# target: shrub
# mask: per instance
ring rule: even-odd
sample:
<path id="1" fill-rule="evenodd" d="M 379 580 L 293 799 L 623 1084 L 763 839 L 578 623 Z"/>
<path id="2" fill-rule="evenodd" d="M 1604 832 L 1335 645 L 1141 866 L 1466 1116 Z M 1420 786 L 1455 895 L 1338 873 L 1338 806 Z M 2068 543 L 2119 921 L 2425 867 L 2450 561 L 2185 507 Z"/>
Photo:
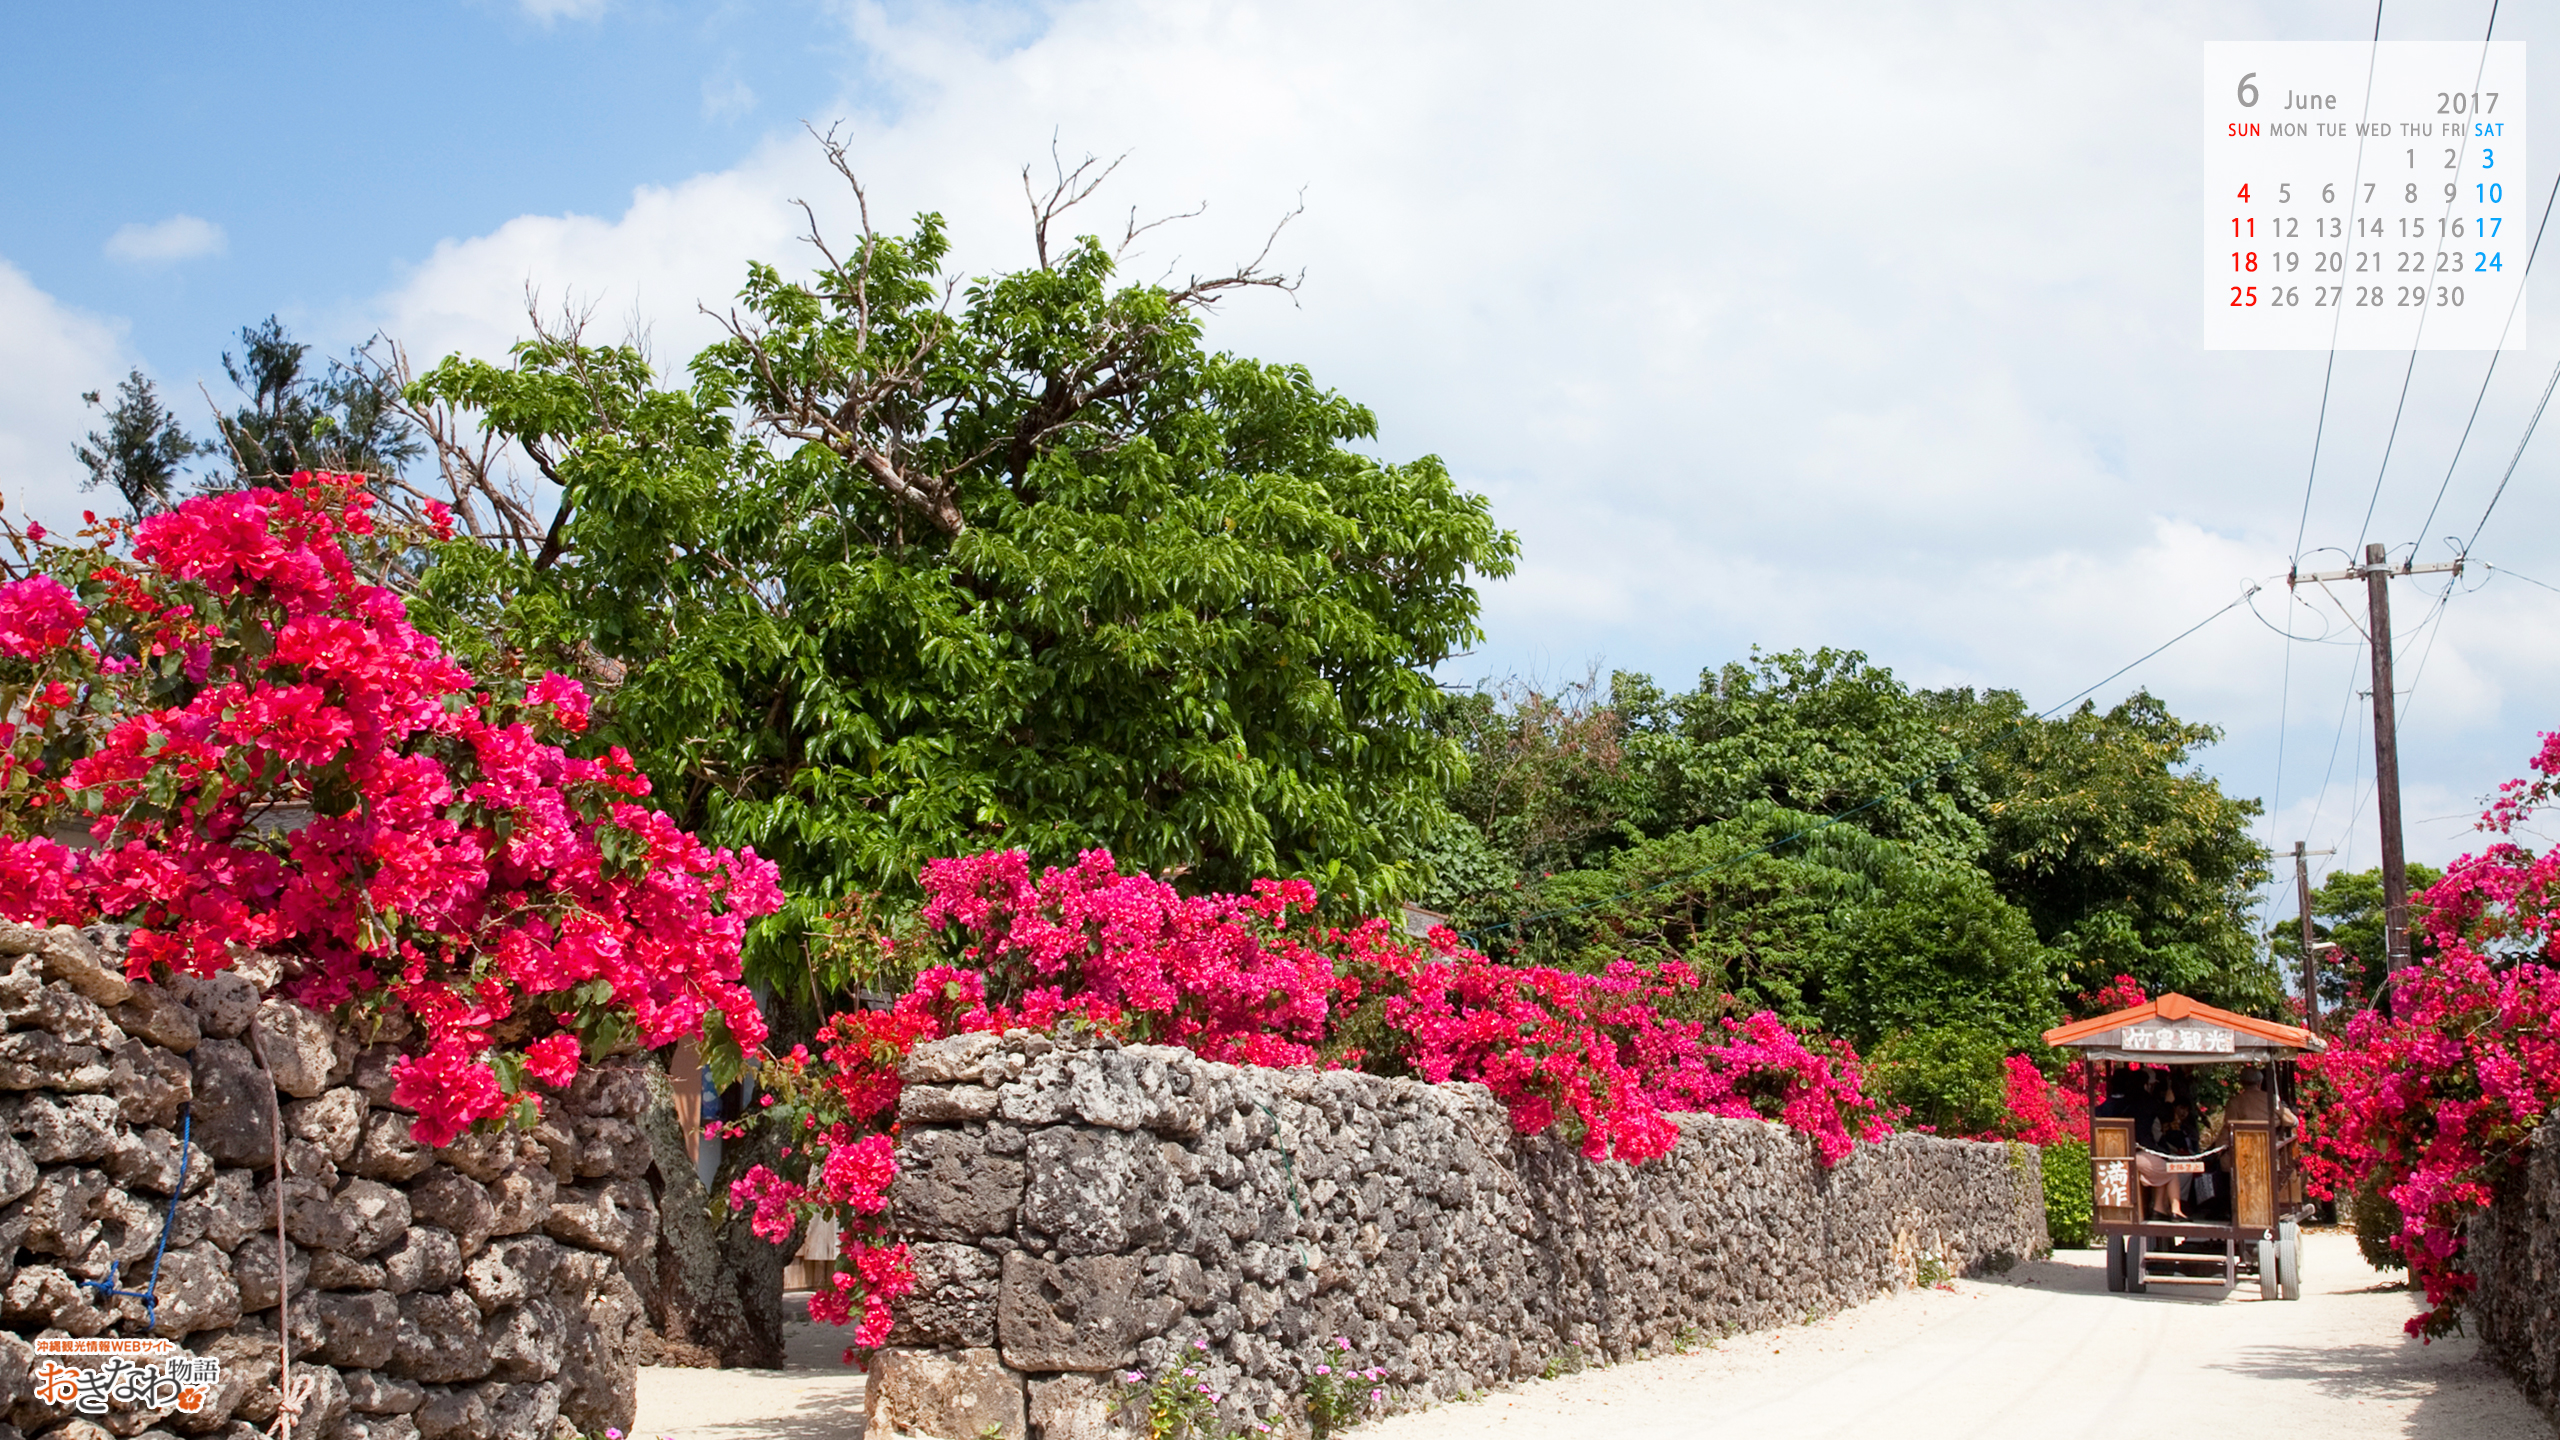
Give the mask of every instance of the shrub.
<path id="1" fill-rule="evenodd" d="M 2460 1305 L 2478 1282 L 2464 1263 L 2465 1227 L 2522 1164 L 2534 1132 L 2560 1093 L 2560 969 L 2553 965 L 2555 899 L 2560 901 L 2560 851 L 2539 856 L 2507 841 L 2457 860 L 2423 899 L 2439 953 L 2392 976 L 2393 1013 L 2360 1012 L 2332 1048 L 2304 1063 L 2335 1097 L 2305 1123 L 2304 1164 L 2315 1194 L 2386 1198 L 2400 1222 L 2389 1243 L 2425 1290 L 2430 1309 L 2408 1321 L 2409 1332 L 2434 1337 L 2457 1329 Z M 2552 733 L 2533 762 L 2539 779 L 2510 781 L 2483 819 L 2482 828 L 2502 835 L 2560 791 L 2560 733 Z M 2385 1206 L 2358 1204 L 2360 1239 L 2368 1210 L 2376 1226 L 2387 1222 Z"/>
<path id="2" fill-rule="evenodd" d="M 2406 1270 L 2406 1262 L 2394 1245 L 2404 1223 L 2403 1218 L 2378 1176 L 2369 1176 L 2354 1186 L 2349 1203 L 2359 1252 L 2369 1266 L 2385 1273 Z"/>
<path id="3" fill-rule="evenodd" d="M 2052 1243 L 2058 1248 L 2084 1248 L 2094 1243 L 2093 1183 L 2088 1144 L 2083 1140 L 2065 1138 L 2052 1141 L 2042 1147 L 2042 1182 L 2048 1229 Z"/>
<path id="4" fill-rule="evenodd" d="M 588 697 L 561 675 L 473 677 L 412 626 L 397 595 L 368 581 L 424 536 L 384 534 L 358 477 L 302 474 L 289 487 L 199 497 L 133 526 L 97 524 L 86 547 L 54 544 L 32 526 L 0 591 L 0 731 L 0 917 L 33 924 L 128 923 L 133 978 L 166 969 L 210 976 L 250 949 L 281 957 L 285 993 L 316 1008 L 348 1007 L 418 1038 L 425 1052 L 397 1063 L 395 1099 L 417 1111 L 416 1139 L 441 1146 L 477 1121 L 539 1112 L 539 1091 L 574 1079 L 583 1047 L 658 1046 L 714 1028 L 753 1048 L 766 1031 L 738 970 L 744 922 L 779 906 L 773 868 L 749 852 L 710 850 L 643 803 L 650 786 L 618 749 L 579 759 L 560 746 L 586 727 Z M 55 838 L 66 824 L 87 830 L 86 849 Z"/>
<path id="5" fill-rule="evenodd" d="M 1999 1037 L 1976 1029 L 1951 1027 L 1916 1030 L 1897 1034 L 1876 1048 L 1869 1057 L 1871 1082 L 1883 1102 L 1905 1112 L 1903 1123 L 1951 1135 L 2004 1134 L 2004 1123 L 2011 1114 L 2006 1045 Z"/>

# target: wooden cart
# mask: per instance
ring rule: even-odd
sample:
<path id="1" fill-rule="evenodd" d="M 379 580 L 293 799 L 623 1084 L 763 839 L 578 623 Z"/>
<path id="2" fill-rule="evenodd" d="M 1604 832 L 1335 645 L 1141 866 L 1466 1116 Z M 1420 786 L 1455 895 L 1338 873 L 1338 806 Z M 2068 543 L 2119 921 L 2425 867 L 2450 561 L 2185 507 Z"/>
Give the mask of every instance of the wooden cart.
<path id="1" fill-rule="evenodd" d="M 2299 1226 L 2308 1213 L 2293 1138 L 2278 1118 L 2229 1121 L 2226 1144 L 2200 1156 L 2161 1156 L 2173 1177 L 2209 1172 L 2228 1182 L 2228 1215 L 2209 1218 L 2146 1215 L 2137 1175 L 2136 1121 L 2130 1116 L 2094 1116 L 2091 1143 L 2095 1231 L 2106 1238 L 2109 1290 L 2144 1294 L 2153 1283 L 2219 1286 L 2227 1292 L 2245 1272 L 2256 1276 L 2262 1298 L 2300 1298 Z M 2171 993 L 2147 1004 L 2057 1028 L 2043 1035 L 2048 1045 L 2075 1050 L 2086 1061 L 2177 1067 L 2262 1066 L 2279 1118 L 2294 1095 L 2293 1061 L 2326 1045 L 2304 1028 L 2238 1015 Z M 2103 1100 L 2102 1063 L 2088 1065 L 2092 1115 Z"/>

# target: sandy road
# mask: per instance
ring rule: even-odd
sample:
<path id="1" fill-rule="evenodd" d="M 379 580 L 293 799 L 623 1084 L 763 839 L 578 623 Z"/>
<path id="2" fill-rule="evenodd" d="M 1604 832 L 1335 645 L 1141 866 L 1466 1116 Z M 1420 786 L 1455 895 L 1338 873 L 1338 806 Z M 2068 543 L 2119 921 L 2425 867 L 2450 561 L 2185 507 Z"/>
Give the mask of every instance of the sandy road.
<path id="1" fill-rule="evenodd" d="M 1377 1422 L 1353 1433 L 1368 1440 L 1631 1440 L 1768 1437 L 2005 1440 L 2287 1440 L 2291 1437 L 2419 1437 L 2423 1440 L 2553 1440 L 2554 1430 L 2462 1339 L 2422 1347 L 2399 1332 L 2414 1302 L 2363 1264 L 2348 1235 L 2306 1235 L 2303 1300 L 2260 1302 L 2252 1281 L 2223 1299 L 2160 1287 L 2142 1297 L 2106 1293 L 2101 1252 L 2071 1251 L 1998 1279 L 1893 1295 L 1809 1326 L 1737 1336 L 1712 1349 L 1518 1385 L 1480 1399 Z M 770 1372 L 643 1370 L 637 1440 L 853 1439 L 861 1434 L 861 1379 L 834 1362 L 842 1332 L 795 1326 L 792 1369 Z"/>
<path id="2" fill-rule="evenodd" d="M 2464 1340 L 2422 1346 L 2399 1333 L 2413 1300 L 2363 1264 L 2349 1235 L 2305 1236 L 2305 1288 L 2300 1302 L 2260 1302 L 2253 1280 L 2225 1298 L 2158 1287 L 2141 1297 L 2106 1292 L 2102 1251 L 2068 1252 L 1996 1280 L 1893 1295 L 1811 1326 L 1733 1337 L 1714 1350 L 1586 1372 L 1364 1427 L 1373 1440 L 1439 1440 L 1443 1437 L 1801 1437 L 2148 1440 L 2406 1436 L 2448 1440 L 2552 1440 L 2553 1430 Z"/>

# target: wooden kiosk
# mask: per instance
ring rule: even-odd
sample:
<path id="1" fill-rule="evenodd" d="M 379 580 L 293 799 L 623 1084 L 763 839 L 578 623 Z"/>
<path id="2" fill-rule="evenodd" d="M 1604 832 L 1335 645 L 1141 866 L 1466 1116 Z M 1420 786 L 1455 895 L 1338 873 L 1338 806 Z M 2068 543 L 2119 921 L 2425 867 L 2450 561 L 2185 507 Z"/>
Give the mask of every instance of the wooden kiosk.
<path id="1" fill-rule="evenodd" d="M 2272 1117 L 2227 1119 L 2219 1143 L 2196 1155 L 2169 1155 L 2138 1143 L 2134 1116 L 2097 1114 L 2106 1099 L 2100 1064 L 2089 1065 L 2094 1230 L 2106 1239 L 2110 1291 L 2140 1293 L 2160 1283 L 2233 1287 L 2244 1271 L 2257 1275 L 2262 1298 L 2300 1298 L 2299 1224 L 2307 1212 L 2293 1137 L 2280 1119 L 2295 1094 L 2293 1061 L 2326 1045 L 2307 1029 L 2224 1011 L 2173 993 L 2144 1005 L 2063 1026 L 2043 1034 L 2047 1045 L 2076 1050 L 2085 1061 L 2168 1067 L 2261 1067 Z M 2147 1214 L 2136 1166 L 2146 1154 L 2174 1181 L 2209 1173 L 2228 1191 L 2227 1213 L 2205 1218 Z"/>

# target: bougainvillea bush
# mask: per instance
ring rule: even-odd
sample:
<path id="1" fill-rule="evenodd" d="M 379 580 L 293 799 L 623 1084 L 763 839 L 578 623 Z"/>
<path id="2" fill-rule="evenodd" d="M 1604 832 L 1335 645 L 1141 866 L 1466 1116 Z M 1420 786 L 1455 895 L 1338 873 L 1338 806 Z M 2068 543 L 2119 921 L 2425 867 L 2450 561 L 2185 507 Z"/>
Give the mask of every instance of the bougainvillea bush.
<path id="1" fill-rule="evenodd" d="M 300 474 L 290 487 L 199 497 L 130 528 L 108 521 L 67 546 L 30 526 L 0 588 L 0 917 L 31 924 L 129 923 L 131 973 L 215 974 L 246 950 L 279 956 L 289 996 L 318 1008 L 351 1007 L 419 1040 L 397 1071 L 396 1099 L 417 1111 L 417 1138 L 441 1146 L 475 1122 L 538 1109 L 538 1089 L 569 1084 L 586 1048 L 661 1044 L 711 1031 L 752 1049 L 766 1032 L 738 970 L 744 923 L 779 906 L 773 868 L 750 853 L 709 850 L 644 803 L 650 786 L 620 750 L 578 759 L 560 745 L 587 726 L 588 696 L 561 675 L 474 678 L 411 625 L 396 594 L 368 580 L 417 537 L 383 531 L 358 477 Z"/>
<path id="2" fill-rule="evenodd" d="M 2551 946 L 2560 851 L 2539 855 L 2504 839 L 2457 861 L 2425 895 L 2423 908 L 2439 953 L 2393 976 L 2391 1014 L 2373 1010 L 2356 1015 L 2328 1051 L 2303 1062 L 2334 1096 L 2306 1126 L 2305 1168 L 2316 1192 L 2326 1197 L 2363 1189 L 2387 1195 L 2402 1217 L 2394 1245 L 2425 1292 L 2431 1308 L 2409 1321 L 2410 1332 L 2432 1337 L 2456 1330 L 2460 1306 L 2477 1281 L 2463 1263 L 2464 1225 L 2524 1163 L 2527 1145 L 2560 1093 L 2560 972 Z M 2530 778 L 2510 781 L 2482 821 L 2482 829 L 2501 836 L 2560 791 L 2560 734 L 2547 734 Z"/>
<path id="3" fill-rule="evenodd" d="M 1103 851 L 1035 875 L 1021 851 L 936 860 L 924 870 L 925 917 L 943 950 L 889 1010 L 836 1015 L 814 1043 L 766 1063 L 767 1121 L 788 1127 L 794 1143 L 781 1168 L 756 1167 L 733 1185 L 732 1201 L 768 1239 L 786 1240 L 802 1214 L 836 1220 L 850 1261 L 811 1307 L 841 1324 L 860 1310 L 857 1345 L 881 1344 L 893 1323 L 888 1302 L 909 1283 L 904 1254 L 880 1220 L 895 1162 L 889 1138 L 901 1059 L 916 1042 L 966 1032 L 1074 1024 L 1129 1040 L 1182 1045 L 1206 1057 L 1235 1063 L 1348 1067 L 1433 1081 L 1479 1080 L 1505 1102 L 1520 1132 L 1562 1131 L 1592 1159 L 1652 1159 L 1678 1143 L 1677 1112 L 1776 1119 L 1810 1135 L 1826 1164 L 1886 1129 L 1883 1113 L 1862 1091 L 1854 1053 L 1795 1035 L 1769 1014 L 1712 1022 L 1666 1018 L 1661 1003 L 1698 982 L 1684 964 L 1617 964 L 1598 975 L 1498 964 L 1466 948 L 1445 928 L 1418 943 L 1380 919 L 1347 929 L 1319 924 L 1315 891 L 1302 881 L 1260 881 L 1249 894 L 1184 895 L 1155 877 L 1121 874 Z"/>

